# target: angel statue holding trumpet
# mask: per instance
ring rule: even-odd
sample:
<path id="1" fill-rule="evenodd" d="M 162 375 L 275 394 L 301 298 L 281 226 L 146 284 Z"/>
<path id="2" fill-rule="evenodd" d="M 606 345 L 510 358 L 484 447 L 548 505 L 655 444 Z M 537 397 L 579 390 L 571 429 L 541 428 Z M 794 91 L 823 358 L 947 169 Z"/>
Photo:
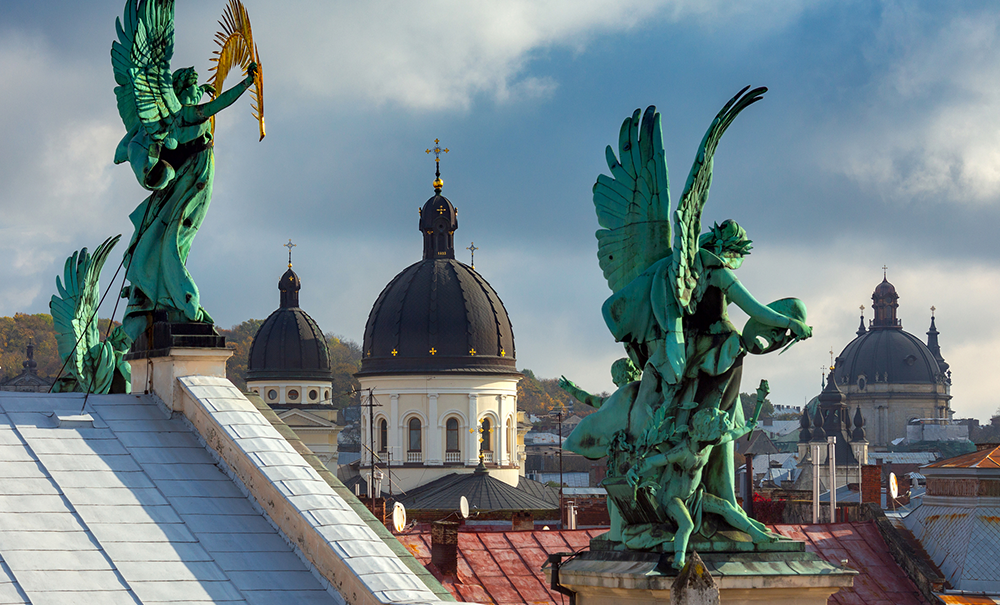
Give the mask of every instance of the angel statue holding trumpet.
<path id="1" fill-rule="evenodd" d="M 601 228 L 597 233 L 599 263 L 613 293 L 602 306 L 605 323 L 641 374 L 639 379 L 621 386 L 575 428 L 563 447 L 593 459 L 608 456 L 607 491 L 613 527 L 607 537 L 629 549 L 674 552 L 673 566 L 682 568 L 690 541 L 733 540 L 757 543 L 779 540 L 760 523 L 747 517 L 735 500 L 733 441 L 753 429 L 757 416 L 746 422 L 738 398 L 745 353 L 764 354 L 812 336 L 802 301 L 790 297 L 767 305 L 759 303 L 734 274 L 751 250 L 751 239 L 735 221 L 727 220 L 702 233 L 701 218 L 711 185 L 714 152 L 723 134 L 740 112 L 762 98 L 766 88 L 745 88 L 731 99 L 713 120 L 700 145 L 675 212 L 670 215 L 668 177 L 664 154 L 660 114 L 652 107 L 625 120 L 620 131 L 618 157 L 609 145 L 606 154 L 611 176 L 599 175 L 592 194 Z M 750 317 L 742 332 L 730 322 L 726 309 L 733 302 Z M 762 402 L 768 387 L 763 381 L 757 399 Z"/>
<path id="2" fill-rule="evenodd" d="M 234 103 L 247 89 L 254 88 L 254 113 L 260 128 L 260 138 L 264 138 L 262 70 L 245 8 L 238 0 L 230 0 L 220 25 L 211 82 L 200 85 L 194 68 L 170 69 L 174 40 L 174 0 L 127 0 L 123 17 L 116 21 L 117 39 L 112 45 L 111 56 L 116 83 L 117 106 L 127 131 L 116 149 L 114 163 L 129 163 L 140 185 L 152 193 L 129 215 L 135 230 L 125 254 L 126 277 L 131 284 L 121 295 L 130 299 L 122 325 L 133 342 L 151 325 L 153 312 L 160 312 L 167 321 L 177 323 L 200 322 L 215 323 L 201 304 L 198 288 L 185 266 L 194 237 L 204 220 L 211 200 L 214 175 L 214 121 L 216 114 Z M 221 93 L 225 76 L 234 67 L 245 69 L 245 77 L 233 87 Z M 208 102 L 200 103 L 206 93 L 212 98 Z"/>

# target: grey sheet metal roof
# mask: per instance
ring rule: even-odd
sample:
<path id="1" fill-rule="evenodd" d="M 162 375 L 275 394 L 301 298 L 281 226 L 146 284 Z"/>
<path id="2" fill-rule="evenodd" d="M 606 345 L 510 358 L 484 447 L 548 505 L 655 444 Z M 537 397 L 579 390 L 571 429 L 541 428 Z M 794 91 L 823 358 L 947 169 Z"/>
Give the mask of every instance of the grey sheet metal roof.
<path id="1" fill-rule="evenodd" d="M 147 396 L 90 396 L 85 415 L 71 422 L 65 417 L 81 413 L 82 395 L 4 393 L 0 395 L 0 570 L 0 603 L 145 603 L 169 601 L 222 601 L 255 604 L 281 599 L 282 603 L 345 603 L 341 595 L 327 590 L 229 477 L 223 473 L 189 427 L 181 419 L 172 419 Z"/>
<path id="2" fill-rule="evenodd" d="M 489 475 L 481 466 L 475 473 L 452 473 L 408 492 L 406 496 L 398 499 L 407 509 L 420 510 L 459 510 L 459 503 L 462 496 L 466 497 L 471 508 L 475 508 L 481 511 L 553 510 L 558 508 L 558 496 L 554 503 L 533 494 L 527 490 L 513 487 L 504 482 Z"/>

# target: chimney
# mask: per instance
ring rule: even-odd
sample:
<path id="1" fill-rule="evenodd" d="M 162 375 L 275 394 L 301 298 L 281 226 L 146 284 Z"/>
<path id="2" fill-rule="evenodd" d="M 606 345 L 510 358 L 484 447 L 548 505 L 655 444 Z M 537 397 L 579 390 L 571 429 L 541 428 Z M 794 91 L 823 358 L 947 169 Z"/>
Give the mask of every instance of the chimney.
<path id="1" fill-rule="evenodd" d="M 530 531 L 534 530 L 534 522 L 532 513 L 528 511 L 517 511 L 512 514 L 512 531 Z"/>
<path id="2" fill-rule="evenodd" d="M 444 576 L 457 578 L 458 523 L 449 521 L 434 521 L 432 525 L 431 538 L 432 538 L 431 561 Z"/>

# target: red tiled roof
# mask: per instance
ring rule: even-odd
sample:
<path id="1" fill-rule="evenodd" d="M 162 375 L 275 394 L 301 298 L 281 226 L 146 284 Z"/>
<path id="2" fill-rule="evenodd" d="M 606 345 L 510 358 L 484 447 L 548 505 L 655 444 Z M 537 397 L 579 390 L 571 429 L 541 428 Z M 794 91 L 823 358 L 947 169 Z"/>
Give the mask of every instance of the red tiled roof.
<path id="1" fill-rule="evenodd" d="M 541 569 L 549 554 L 577 551 L 587 546 L 591 537 L 604 533 L 605 529 L 555 531 L 459 532 L 458 581 L 443 578 L 430 563 L 431 538 L 429 531 L 397 535 L 399 539 L 442 583 L 459 600 L 498 605 L 519 604 L 559 604 L 564 602 L 562 595 L 550 590 Z M 874 524 L 869 522 L 813 525 L 778 525 L 770 527 L 779 533 L 805 542 L 807 550 L 818 554 L 828 562 L 839 565 L 842 559 L 848 559 L 848 566 L 858 570 L 853 587 L 843 589 L 830 598 L 829 605 L 922 605 L 924 601 L 916 587 L 894 561 Z"/>
<path id="2" fill-rule="evenodd" d="M 929 464 L 924 468 L 1000 468 L 1000 447 L 990 449 L 986 449 L 939 461 Z"/>

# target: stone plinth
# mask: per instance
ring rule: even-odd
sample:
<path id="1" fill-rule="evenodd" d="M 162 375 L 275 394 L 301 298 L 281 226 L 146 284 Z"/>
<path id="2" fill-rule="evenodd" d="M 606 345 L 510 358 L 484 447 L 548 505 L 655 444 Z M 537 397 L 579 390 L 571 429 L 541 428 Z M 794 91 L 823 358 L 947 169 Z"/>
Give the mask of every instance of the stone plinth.
<path id="1" fill-rule="evenodd" d="M 209 376 L 226 377 L 226 361 L 233 355 L 233 351 L 225 348 L 191 348 L 176 347 L 158 351 L 154 356 L 129 358 L 132 382 L 132 393 L 153 393 L 174 411 L 183 412 L 183 402 L 179 383 L 174 379 L 186 376 Z"/>
<path id="2" fill-rule="evenodd" d="M 700 554 L 705 566 L 719 587 L 721 604 L 754 603 L 773 605 L 826 605 L 830 596 L 841 588 L 851 586 L 857 572 L 829 564 L 813 553 L 805 552 L 803 543 L 778 542 L 780 550 L 768 550 L 768 545 L 759 545 L 755 552 L 704 552 Z M 671 587 L 679 573 L 671 567 L 672 554 L 593 550 L 561 564 L 558 578 L 562 586 L 576 592 L 576 605 L 588 605 L 612 603 L 631 604 L 661 604 L 670 602 Z"/>

